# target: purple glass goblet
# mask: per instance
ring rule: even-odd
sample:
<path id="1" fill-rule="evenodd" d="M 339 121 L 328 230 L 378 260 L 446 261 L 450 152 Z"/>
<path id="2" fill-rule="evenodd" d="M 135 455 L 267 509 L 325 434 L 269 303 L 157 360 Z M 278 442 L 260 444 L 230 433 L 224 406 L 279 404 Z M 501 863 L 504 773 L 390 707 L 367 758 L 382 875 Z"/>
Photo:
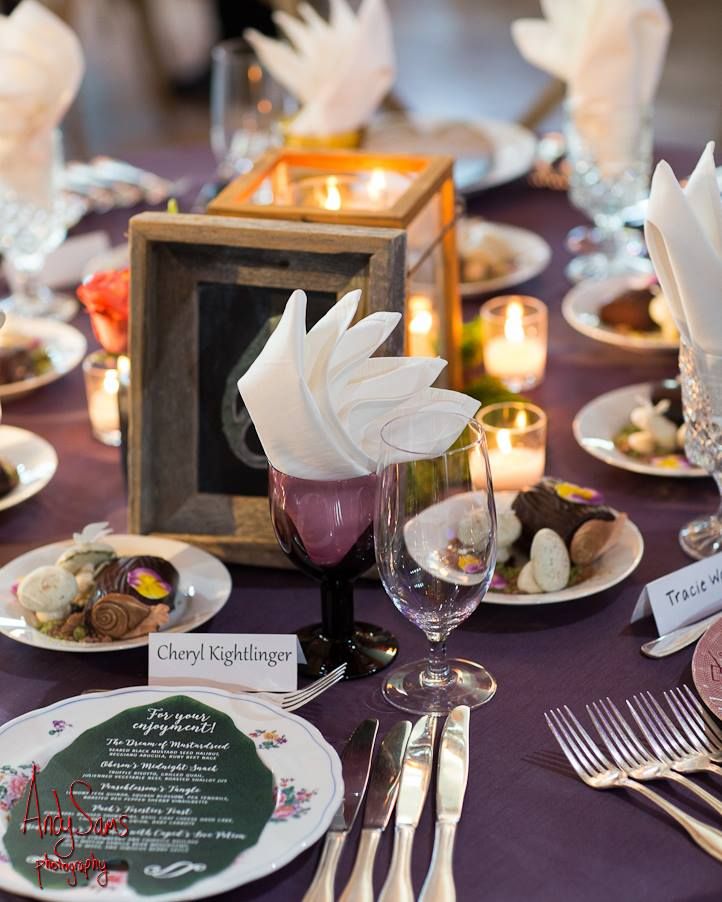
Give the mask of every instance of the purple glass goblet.
<path id="1" fill-rule="evenodd" d="M 397 640 L 386 629 L 367 623 L 354 621 L 352 581 L 371 567 L 375 561 L 373 523 L 376 478 L 374 474 L 350 479 L 322 481 L 291 477 L 269 466 L 269 496 L 272 524 L 281 549 L 299 570 L 321 583 L 322 622 L 303 627 L 296 632 L 308 663 L 302 668 L 303 675 L 315 677 L 326 674 L 342 663 L 346 663 L 345 679 L 370 675 L 388 665 L 398 653 Z"/>

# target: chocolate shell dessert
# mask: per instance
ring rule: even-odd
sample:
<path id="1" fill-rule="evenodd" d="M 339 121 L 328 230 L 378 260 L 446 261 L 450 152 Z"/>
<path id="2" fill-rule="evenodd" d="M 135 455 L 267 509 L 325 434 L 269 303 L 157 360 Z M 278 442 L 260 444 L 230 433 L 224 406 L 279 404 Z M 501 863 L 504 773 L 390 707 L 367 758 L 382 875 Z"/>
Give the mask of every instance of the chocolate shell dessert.
<path id="1" fill-rule="evenodd" d="M 19 477 L 15 466 L 5 459 L 0 458 L 0 498 L 7 495 L 19 484 Z"/>
<path id="2" fill-rule="evenodd" d="M 179 580 L 179 574 L 175 567 L 168 561 L 160 557 L 144 555 L 117 558 L 109 563 L 97 574 L 94 604 L 110 593 L 128 596 L 148 606 L 163 604 L 173 611 Z"/>
<path id="3" fill-rule="evenodd" d="M 598 311 L 601 322 L 608 326 L 621 331 L 654 332 L 659 330 L 659 326 L 650 315 L 649 306 L 654 294 L 648 287 L 639 289 L 627 289 L 604 306 Z"/>
<path id="4" fill-rule="evenodd" d="M 102 597 L 91 606 L 86 615 L 88 623 L 95 634 L 102 640 L 117 640 L 135 638 L 158 630 L 167 623 L 169 611 L 167 604 L 160 603 L 150 606 L 127 594 L 111 593 Z"/>

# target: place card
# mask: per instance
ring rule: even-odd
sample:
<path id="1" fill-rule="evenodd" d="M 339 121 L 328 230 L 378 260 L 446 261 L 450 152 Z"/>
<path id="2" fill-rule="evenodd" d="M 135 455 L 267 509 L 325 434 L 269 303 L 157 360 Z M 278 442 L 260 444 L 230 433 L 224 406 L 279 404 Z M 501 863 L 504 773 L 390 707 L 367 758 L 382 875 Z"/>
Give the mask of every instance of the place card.
<path id="1" fill-rule="evenodd" d="M 148 680 L 149 686 L 173 686 L 190 685 L 220 688 L 235 692 L 247 690 L 289 691 L 297 689 L 297 663 L 304 658 L 298 654 L 298 638 L 292 634 L 224 634 L 198 633 L 176 634 L 160 632 L 149 635 L 149 659 Z"/>
<path id="2" fill-rule="evenodd" d="M 632 613 L 631 622 L 635 622 L 651 612 L 653 616 L 660 636 L 676 629 L 696 622 L 722 609 L 722 553 L 689 565 L 651 582 L 643 590 Z"/>

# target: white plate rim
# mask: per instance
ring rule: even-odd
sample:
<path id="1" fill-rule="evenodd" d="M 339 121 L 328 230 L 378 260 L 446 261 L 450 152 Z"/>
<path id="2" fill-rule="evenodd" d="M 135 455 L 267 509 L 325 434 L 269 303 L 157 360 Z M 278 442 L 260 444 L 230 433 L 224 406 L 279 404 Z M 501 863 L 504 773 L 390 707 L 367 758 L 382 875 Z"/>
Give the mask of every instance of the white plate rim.
<path id="1" fill-rule="evenodd" d="M 597 289 L 600 293 L 608 289 L 610 293 L 621 291 L 632 280 L 641 278 L 637 275 L 615 276 L 607 279 L 593 280 L 583 280 L 572 287 L 564 296 L 561 307 L 562 315 L 569 326 L 579 333 L 600 342 L 633 351 L 678 351 L 680 343 L 661 338 L 648 338 L 638 335 L 626 335 L 604 327 L 589 324 L 580 319 L 577 307 L 580 297 L 584 297 L 589 292 Z"/>
<path id="2" fill-rule="evenodd" d="M 628 566 L 609 576 L 606 580 L 589 591 L 584 587 L 588 581 L 581 582 L 574 586 L 556 592 L 533 594 L 509 594 L 499 593 L 488 591 L 483 601 L 489 603 L 503 606 L 522 607 L 564 603 L 594 596 L 613 587 L 625 579 L 638 567 L 644 552 L 644 540 L 638 527 L 631 519 L 627 519 L 621 536 L 626 536 L 631 548 L 633 548 L 633 557 Z"/>
<path id="3" fill-rule="evenodd" d="M 552 252 L 551 247 L 541 235 L 529 229 L 509 224 L 485 220 L 481 217 L 472 216 L 462 218 L 468 222 L 476 221 L 481 222 L 497 231 L 508 240 L 511 249 L 514 250 L 514 240 L 523 240 L 529 244 L 535 246 L 540 258 L 534 263 L 524 264 L 511 272 L 488 280 L 471 282 L 460 280 L 460 292 L 462 297 L 470 297 L 496 291 L 528 281 L 546 270 L 551 262 Z M 460 261 L 464 259 L 459 250 Z"/>
<path id="4" fill-rule="evenodd" d="M 49 471 L 45 476 L 23 483 L 21 473 L 19 485 L 6 495 L 0 499 L 0 511 L 9 509 L 24 502 L 40 492 L 52 479 L 57 471 L 58 463 L 58 457 L 54 447 L 47 440 L 33 432 L 22 428 L 5 424 L 0 424 L 0 454 L 16 466 L 22 465 L 22 461 L 16 461 L 2 447 L 2 438 L 3 434 L 7 435 L 11 431 L 17 438 L 33 444 L 39 454 L 41 450 L 46 457 Z"/>
<path id="5" fill-rule="evenodd" d="M 124 694 L 137 695 L 148 693 L 165 697 L 186 693 L 210 695 L 257 705 L 282 719 L 289 720 L 304 728 L 313 742 L 326 753 L 331 766 L 329 778 L 333 786 L 333 794 L 315 828 L 269 867 L 261 865 L 251 869 L 241 882 L 218 887 L 212 890 L 212 896 L 243 885 L 275 872 L 292 861 L 302 852 L 311 846 L 326 832 L 343 797 L 343 783 L 341 763 L 338 754 L 317 728 L 303 717 L 249 694 L 235 693 L 215 688 L 191 686 L 165 687 L 133 686 L 84 695 L 77 695 L 28 712 L 0 725 L 0 743 L 5 733 L 20 723 L 35 717 L 44 716 L 75 702 L 88 703 Z M 201 880 L 180 892 L 149 895 L 141 895 L 130 889 L 112 892 L 111 897 L 120 900 L 132 900 L 155 899 L 159 902 L 170 902 L 208 898 L 208 888 L 203 889 Z M 68 897 L 67 891 L 36 888 L 31 883 L 26 887 L 22 877 L 17 876 L 23 888 L 12 886 L 10 890 L 25 897 L 65 901 Z M 97 898 L 97 894 L 91 887 L 87 891 L 83 888 L 75 893 L 88 898 Z M 206 879 L 212 881 L 227 875 L 231 866 Z M 261 750 L 257 749 L 260 759 L 273 771 L 273 760 L 269 763 Z M 224 710 L 232 718 L 233 710 Z M 102 716 L 97 723 L 104 722 Z M 65 745 L 57 749 L 62 751 Z"/>
<path id="6" fill-rule="evenodd" d="M 213 598 L 207 599 L 209 606 L 207 610 L 186 622 L 182 622 L 161 632 L 168 633 L 184 633 L 192 631 L 207 622 L 218 613 L 229 600 L 232 589 L 232 579 L 229 571 L 223 562 L 205 550 L 181 541 L 164 537 L 148 535 L 118 534 L 112 533 L 103 540 L 112 546 L 115 542 L 136 544 L 149 541 L 153 544 L 173 547 L 178 554 L 191 550 L 205 564 L 212 567 L 216 572 L 213 577 L 220 581 Z M 46 636 L 28 625 L 23 633 L 13 634 L 14 627 L 3 624 L 0 617 L 0 635 L 29 646 L 52 651 L 75 653 L 93 653 L 122 651 L 148 645 L 148 636 L 105 643 L 84 643 L 61 640 Z M 61 552 L 72 545 L 72 540 L 65 540 L 37 547 L 14 558 L 0 568 L 0 606 L 10 602 L 6 569 L 28 562 L 28 569 L 39 566 L 41 562 L 32 560 L 38 555 L 52 554 L 55 561 Z M 126 550 L 124 554 L 152 554 L 152 551 Z M 179 571 L 182 584 L 184 571 Z"/>
<path id="7" fill-rule="evenodd" d="M 593 457 L 611 466 L 631 472 L 663 478 L 699 478 L 709 476 L 707 472 L 698 467 L 693 467 L 689 469 L 667 470 L 631 458 L 616 449 L 612 451 L 607 451 L 594 445 L 588 445 L 585 439 L 592 438 L 583 433 L 582 422 L 599 403 L 610 400 L 618 396 L 622 397 L 628 393 L 644 394 L 648 395 L 652 383 L 646 382 L 614 389 L 597 396 L 585 404 L 576 414 L 572 423 L 572 430 L 575 440 L 582 449 Z"/>
<path id="8" fill-rule="evenodd" d="M 9 314 L 3 328 L 8 331 L 39 339 L 48 351 L 53 350 L 53 335 L 56 335 L 56 344 L 64 335 L 68 358 L 66 365 L 56 368 L 54 364 L 48 372 L 11 383 L 0 384 L 0 400 L 7 403 L 24 396 L 44 386 L 59 380 L 77 367 L 81 362 L 87 350 L 87 340 L 80 330 L 65 322 L 48 318 L 44 319 L 36 319 Z"/>

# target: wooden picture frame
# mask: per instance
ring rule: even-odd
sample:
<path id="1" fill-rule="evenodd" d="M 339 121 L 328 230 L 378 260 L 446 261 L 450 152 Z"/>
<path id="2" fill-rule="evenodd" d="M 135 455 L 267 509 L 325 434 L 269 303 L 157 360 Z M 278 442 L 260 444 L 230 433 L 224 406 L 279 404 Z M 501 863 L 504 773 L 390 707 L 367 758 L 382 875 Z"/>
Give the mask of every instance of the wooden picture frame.
<path id="1" fill-rule="evenodd" d="M 132 361 L 129 438 L 129 527 L 132 533 L 164 535 L 197 545 L 227 561 L 262 566 L 290 566 L 274 539 L 266 493 L 240 494 L 215 483 L 217 471 L 203 462 L 209 445 L 222 445 L 215 432 L 216 399 L 206 396 L 204 363 L 224 355 L 237 330 L 244 327 L 243 295 L 253 299 L 253 310 L 273 304 L 277 316 L 279 301 L 298 287 L 317 297 L 317 309 L 330 306 L 348 290 L 363 289 L 360 317 L 377 310 L 404 310 L 405 232 L 396 230 L 145 212 L 130 219 L 131 274 L 130 356 Z M 381 349 L 388 354 L 402 354 L 404 336 L 399 328 Z M 258 338 L 244 346 L 244 358 L 260 349 Z M 216 308 L 235 324 L 216 316 Z M 226 372 L 226 387 L 236 375 Z M 206 481 L 214 481 L 213 490 L 207 490 Z M 252 308 L 246 307 L 246 326 Z M 264 321 L 270 331 L 270 312 Z"/>

